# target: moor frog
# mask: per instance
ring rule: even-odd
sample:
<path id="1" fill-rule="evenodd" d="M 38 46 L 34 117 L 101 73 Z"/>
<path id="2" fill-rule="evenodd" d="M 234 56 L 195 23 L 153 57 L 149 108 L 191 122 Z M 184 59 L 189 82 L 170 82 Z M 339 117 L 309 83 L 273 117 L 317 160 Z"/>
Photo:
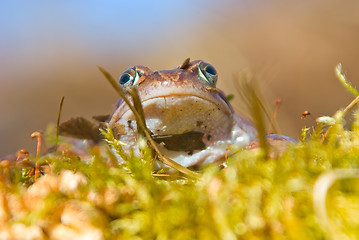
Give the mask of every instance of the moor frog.
<path id="1" fill-rule="evenodd" d="M 211 64 L 199 60 L 184 63 L 181 67 L 170 70 L 153 71 L 143 66 L 133 66 L 123 72 L 119 80 L 120 86 L 125 89 L 132 86 L 137 86 L 139 96 L 143 106 L 146 124 L 154 139 L 159 145 L 161 152 L 176 162 L 186 167 L 195 166 L 210 163 L 223 161 L 228 146 L 232 144 L 247 146 L 256 138 L 256 131 L 250 122 L 235 112 L 222 91 L 216 87 L 218 77 L 215 69 Z M 127 105 L 120 99 L 116 105 L 109 121 L 110 127 L 121 123 L 125 129 L 125 133 L 118 138 L 127 144 L 123 149 L 138 151 L 137 142 L 137 128 L 134 115 Z"/>

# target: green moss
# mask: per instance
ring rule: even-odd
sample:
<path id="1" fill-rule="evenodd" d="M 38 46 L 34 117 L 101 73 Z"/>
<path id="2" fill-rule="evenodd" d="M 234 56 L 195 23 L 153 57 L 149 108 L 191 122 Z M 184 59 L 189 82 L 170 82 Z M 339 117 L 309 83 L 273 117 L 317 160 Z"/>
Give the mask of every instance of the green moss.
<path id="1" fill-rule="evenodd" d="M 84 212 L 91 211 L 96 219 L 102 219 L 100 225 L 90 219 L 88 224 L 100 229 L 104 237 L 123 239 L 132 239 L 136 237 L 142 239 L 319 239 L 338 236 L 359 237 L 357 217 L 359 213 L 359 181 L 354 178 L 338 180 L 328 191 L 326 201 L 322 202 L 327 204 L 327 219 L 323 219 L 317 214 L 313 204 L 313 196 L 318 193 L 312 190 L 319 177 L 338 168 L 343 169 L 355 169 L 359 166 L 358 128 L 351 131 L 342 129 L 341 121 L 337 121 L 327 132 L 322 132 L 322 126 L 318 125 L 310 140 L 289 146 L 288 150 L 279 159 L 266 159 L 258 150 L 244 150 L 236 153 L 228 159 L 228 167 L 222 170 L 212 167 L 204 168 L 202 177 L 198 180 L 192 180 L 182 177 L 177 179 L 152 176 L 153 159 L 151 154 L 144 153 L 141 158 L 127 154 L 121 150 L 121 145 L 113 137 L 110 130 L 104 133 L 109 144 L 116 147 L 117 153 L 128 160 L 122 164 L 112 164 L 112 153 L 104 146 L 87 149 L 93 160 L 88 163 L 81 161 L 75 156 L 66 156 L 65 151 L 41 157 L 40 161 L 49 165 L 54 176 L 60 178 L 64 170 L 83 174 L 87 180 L 87 184 L 75 188 L 71 194 L 61 189 L 61 182 L 56 182 L 58 190 L 50 190 L 42 201 L 46 204 L 36 209 L 25 209 L 25 214 L 20 217 L 14 217 L 7 223 L 24 222 L 29 225 L 37 225 L 46 218 L 53 225 L 55 221 L 61 222 L 61 216 L 67 205 L 76 201 Z M 1 179 L 0 184 L 2 194 L 9 194 L 5 189 L 20 188 L 15 194 L 21 199 L 26 200 L 25 194 L 29 189 L 28 185 L 21 185 L 22 180 L 16 172 L 21 170 L 15 164 L 12 168 L 1 166 Z M 44 176 L 41 176 L 30 188 L 38 184 Z"/>

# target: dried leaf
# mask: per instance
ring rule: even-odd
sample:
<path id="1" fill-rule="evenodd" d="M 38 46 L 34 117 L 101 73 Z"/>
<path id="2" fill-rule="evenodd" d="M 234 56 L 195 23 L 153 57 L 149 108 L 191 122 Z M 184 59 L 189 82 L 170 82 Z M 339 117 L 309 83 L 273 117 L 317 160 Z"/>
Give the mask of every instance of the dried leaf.
<path id="1" fill-rule="evenodd" d="M 60 135 L 67 136 L 75 138 L 84 139 L 88 139 L 92 140 L 97 143 L 98 142 L 102 139 L 102 134 L 101 136 L 99 129 L 100 125 L 101 124 L 92 122 L 82 117 L 76 117 L 68 120 L 60 124 Z"/>
<path id="2" fill-rule="evenodd" d="M 92 118 L 97 121 L 100 122 L 105 122 L 109 119 L 110 115 L 111 114 L 107 114 L 105 115 L 101 115 L 93 116 Z"/>
<path id="3" fill-rule="evenodd" d="M 158 143 L 163 143 L 165 147 L 169 150 L 180 151 L 185 151 L 202 150 L 206 147 L 202 139 L 204 134 L 204 133 L 196 131 L 192 131 L 183 134 L 161 135 L 156 135 L 152 136 L 153 140 Z"/>

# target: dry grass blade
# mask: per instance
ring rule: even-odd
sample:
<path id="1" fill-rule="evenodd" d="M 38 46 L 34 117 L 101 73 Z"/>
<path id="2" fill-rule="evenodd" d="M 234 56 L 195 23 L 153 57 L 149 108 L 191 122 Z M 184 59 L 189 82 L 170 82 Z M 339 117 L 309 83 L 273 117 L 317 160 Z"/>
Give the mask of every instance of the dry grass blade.
<path id="1" fill-rule="evenodd" d="M 193 178 L 199 178 L 201 175 L 198 173 L 190 170 L 175 162 L 161 153 L 161 152 L 158 148 L 156 143 L 152 138 L 145 124 L 145 122 L 144 118 L 142 120 L 136 118 L 136 121 L 141 123 L 139 125 L 141 129 L 142 127 L 142 132 L 144 133 L 152 148 L 157 154 L 160 160 L 167 165 L 189 176 Z M 134 102 L 138 102 L 139 104 L 138 105 L 141 110 L 139 111 L 143 113 L 142 104 L 140 103 L 138 94 L 137 89 L 133 87 L 130 91 L 133 98 L 134 98 Z M 141 116 L 140 114 L 137 115 Z M 143 116 L 144 117 L 144 113 Z"/>
<path id="2" fill-rule="evenodd" d="M 240 95 L 245 102 L 248 108 L 252 111 L 252 107 L 251 103 L 248 98 L 248 92 L 244 89 L 248 87 L 244 86 L 245 85 L 254 90 L 249 92 L 254 92 L 255 96 L 252 100 L 257 99 L 260 108 L 263 112 L 270 125 L 269 126 L 269 131 L 266 133 L 273 133 L 280 134 L 280 129 L 278 124 L 276 120 L 278 113 L 278 108 L 281 103 L 281 99 L 276 99 L 275 103 L 276 107 L 275 112 L 273 112 L 271 107 L 264 101 L 262 100 L 263 98 L 260 93 L 259 89 L 253 76 L 247 69 L 241 72 L 239 77 L 235 79 L 234 83 L 237 90 Z"/>
<path id="3" fill-rule="evenodd" d="M 110 83 L 113 87 L 119 94 L 125 102 L 128 105 L 135 116 L 137 123 L 142 130 L 150 144 L 150 145 L 157 154 L 160 161 L 167 165 L 192 178 L 198 178 L 202 175 L 189 169 L 175 162 L 169 158 L 163 155 L 158 148 L 155 142 L 151 137 L 149 133 L 145 124 L 145 121 L 143 117 L 141 119 L 141 115 L 130 102 L 126 96 L 126 94 L 122 88 L 117 84 L 115 80 L 107 71 L 100 67 L 98 67 L 99 69 Z M 133 93 L 136 99 L 138 96 L 137 90 L 134 88 L 132 88 L 132 95 Z M 142 109 L 142 104 L 141 107 Z"/>
<path id="4" fill-rule="evenodd" d="M 267 113 L 257 93 L 258 89 L 255 85 L 255 83 L 252 78 L 252 76 L 248 73 L 243 73 L 241 77 L 241 82 L 236 81 L 236 87 L 242 98 L 250 110 L 258 132 L 258 138 L 260 146 L 263 150 L 266 157 L 269 153 L 269 148 L 266 139 L 266 128 L 264 123 L 263 112 Z M 269 115 L 266 116 L 270 119 Z"/>
<path id="5" fill-rule="evenodd" d="M 139 115 L 140 119 L 139 119 L 142 123 L 140 124 L 146 126 L 144 111 L 139 97 L 137 91 L 135 87 L 134 86 L 126 90 L 131 96 L 133 100 L 134 106 L 134 107 L 137 111 Z M 145 137 L 145 134 L 139 124 L 137 124 L 137 131 L 139 136 L 144 137 Z M 147 126 L 146 129 L 148 132 Z"/>

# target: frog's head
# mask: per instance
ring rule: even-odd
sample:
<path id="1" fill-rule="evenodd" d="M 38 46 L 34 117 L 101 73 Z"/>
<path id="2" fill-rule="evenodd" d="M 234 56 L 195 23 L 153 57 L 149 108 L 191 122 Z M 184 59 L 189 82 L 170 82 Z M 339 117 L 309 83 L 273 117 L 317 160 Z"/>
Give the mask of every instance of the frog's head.
<path id="1" fill-rule="evenodd" d="M 241 130 L 238 136 L 238 123 L 235 114 L 224 93 L 216 87 L 218 77 L 217 72 L 213 66 L 201 60 L 197 60 L 190 62 L 186 62 L 179 67 L 172 70 L 152 71 L 148 68 L 143 66 L 133 66 L 123 72 L 119 80 L 120 86 L 126 88 L 136 85 L 142 104 L 147 126 L 165 154 L 186 167 L 207 160 L 202 157 L 194 160 L 194 156 L 198 153 L 210 149 L 214 150 L 217 145 L 223 144 L 234 139 L 239 143 L 248 144 L 251 138 Z M 125 125 L 126 134 L 121 136 L 121 140 L 133 147 L 132 143 L 136 143 L 137 135 L 137 129 L 134 115 L 126 104 L 120 100 L 117 104 L 110 120 L 110 125 L 117 123 Z M 208 162 L 218 161 L 218 156 L 214 153 L 213 159 Z M 178 156 L 183 160 L 175 160 Z"/>

